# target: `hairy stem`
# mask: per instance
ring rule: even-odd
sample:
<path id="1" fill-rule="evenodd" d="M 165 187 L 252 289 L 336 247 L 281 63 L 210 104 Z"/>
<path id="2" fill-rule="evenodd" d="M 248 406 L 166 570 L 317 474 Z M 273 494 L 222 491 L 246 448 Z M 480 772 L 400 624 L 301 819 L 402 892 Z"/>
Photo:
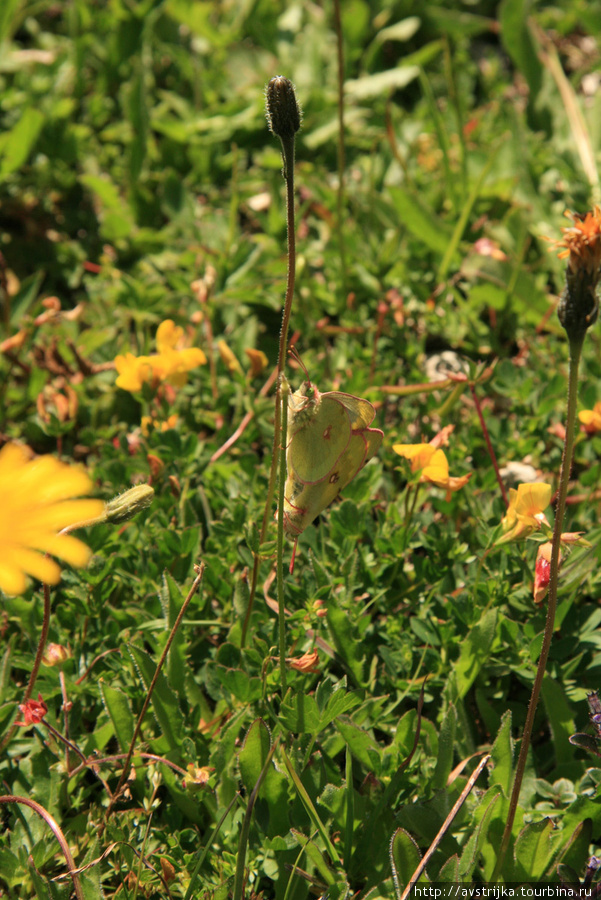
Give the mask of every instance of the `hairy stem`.
<path id="1" fill-rule="evenodd" d="M 577 402 L 578 371 L 584 336 L 569 341 L 569 364 L 566 431 L 559 483 L 550 567 L 550 578 L 546 622 L 541 650 L 525 723 L 510 801 L 508 816 L 492 880 L 494 882 L 500 875 L 510 842 L 531 739 L 535 715 L 541 690 L 553 634 L 557 603 L 560 546 L 574 445 Z"/>
<path id="2" fill-rule="evenodd" d="M 286 183 L 287 229 L 287 282 L 280 335 L 277 366 L 277 383 L 275 405 L 274 438 L 268 488 L 260 535 L 260 543 L 264 543 L 270 518 L 275 488 L 281 437 L 281 409 L 282 379 L 285 369 L 288 336 L 294 292 L 296 259 L 294 198 L 294 136 L 281 137 L 284 175 Z M 256 552 L 254 559 L 248 605 L 242 630 L 241 647 L 245 646 L 257 586 L 260 557 Z M 283 506 L 283 493 L 280 499 L 280 507 Z"/>

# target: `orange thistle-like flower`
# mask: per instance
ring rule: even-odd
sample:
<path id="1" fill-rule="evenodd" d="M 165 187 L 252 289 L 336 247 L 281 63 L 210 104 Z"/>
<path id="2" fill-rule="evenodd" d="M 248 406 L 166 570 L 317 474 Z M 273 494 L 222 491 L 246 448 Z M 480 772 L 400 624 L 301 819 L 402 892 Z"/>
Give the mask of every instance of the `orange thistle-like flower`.
<path id="1" fill-rule="evenodd" d="M 581 342 L 587 330 L 597 319 L 599 306 L 597 295 L 597 287 L 601 273 L 601 206 L 595 206 L 594 210 L 583 216 L 572 213 L 567 213 L 574 223 L 571 227 L 563 229 L 563 239 L 555 243 L 555 247 L 562 247 L 559 257 L 568 259 L 566 274 L 566 282 L 557 309 L 558 318 L 566 333 L 570 342 Z"/>
<path id="2" fill-rule="evenodd" d="M 601 265 L 601 206 L 597 205 L 592 212 L 587 212 L 584 217 L 569 211 L 565 212 L 566 217 L 571 218 L 574 225 L 562 229 L 563 237 L 560 241 L 553 242 L 555 247 L 563 248 L 559 254 L 559 258 L 569 258 L 569 267 L 574 271 L 583 267 L 593 274 L 597 272 Z"/>

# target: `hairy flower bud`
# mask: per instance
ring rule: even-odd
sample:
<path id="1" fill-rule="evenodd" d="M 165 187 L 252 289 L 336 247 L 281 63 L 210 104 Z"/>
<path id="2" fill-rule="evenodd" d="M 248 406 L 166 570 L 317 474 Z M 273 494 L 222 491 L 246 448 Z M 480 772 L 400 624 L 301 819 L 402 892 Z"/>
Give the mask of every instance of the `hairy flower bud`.
<path id="1" fill-rule="evenodd" d="M 119 524 L 127 521 L 132 518 L 151 504 L 154 494 L 154 489 L 147 484 L 143 484 L 134 487 L 128 490 L 114 498 L 106 505 L 105 512 L 105 521 L 114 524 Z"/>
<path id="2" fill-rule="evenodd" d="M 270 130 L 281 139 L 292 139 L 301 126 L 301 111 L 296 98 L 294 86 L 291 81 L 283 76 L 276 76 L 269 81 L 266 90 L 266 114 Z"/>

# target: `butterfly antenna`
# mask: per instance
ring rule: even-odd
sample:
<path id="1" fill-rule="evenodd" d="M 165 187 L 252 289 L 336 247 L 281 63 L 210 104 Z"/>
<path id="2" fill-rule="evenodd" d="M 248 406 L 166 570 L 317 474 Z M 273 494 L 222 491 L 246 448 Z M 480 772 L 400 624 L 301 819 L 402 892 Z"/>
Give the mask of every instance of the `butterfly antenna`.
<path id="1" fill-rule="evenodd" d="M 293 574 L 296 555 L 298 539 L 297 537 L 294 541 L 292 556 L 290 563 L 289 569 L 289 573 L 292 575 Z"/>
<path id="2" fill-rule="evenodd" d="M 289 349 L 289 354 L 292 359 L 298 364 L 304 373 L 307 381 L 310 381 L 310 377 L 301 357 L 294 345 L 291 345 Z"/>

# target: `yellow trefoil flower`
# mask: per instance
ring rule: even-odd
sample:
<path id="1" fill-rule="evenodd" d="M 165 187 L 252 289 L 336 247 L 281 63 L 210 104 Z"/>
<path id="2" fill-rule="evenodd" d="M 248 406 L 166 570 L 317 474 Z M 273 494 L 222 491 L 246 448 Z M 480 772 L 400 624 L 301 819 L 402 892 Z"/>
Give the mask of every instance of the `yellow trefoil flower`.
<path id="1" fill-rule="evenodd" d="M 542 483 L 528 483 L 519 485 L 517 489 L 509 489 L 510 501 L 506 514 L 501 523 L 504 534 L 496 543 L 500 544 L 525 538 L 545 525 L 550 526 L 543 512 L 550 503 L 552 492 L 552 486 Z"/>
<path id="2" fill-rule="evenodd" d="M 186 383 L 188 371 L 207 362 L 203 351 L 198 348 L 187 348 L 183 346 L 184 334 L 183 329 L 170 320 L 166 320 L 158 326 L 156 337 L 158 353 L 153 355 L 136 357 L 130 353 L 115 357 L 115 365 L 119 374 L 115 385 L 131 392 L 140 391 L 144 383 L 148 382 L 156 386 L 162 382 L 166 381 L 175 386 L 181 386 Z"/>
<path id="3" fill-rule="evenodd" d="M 0 450 L 0 589 L 7 594 L 15 595 L 25 592 L 28 574 L 47 584 L 57 584 L 61 571 L 57 563 L 43 554 L 51 554 L 77 567 L 85 567 L 92 552 L 84 543 L 68 534 L 59 534 L 61 530 L 88 523 L 104 514 L 104 502 L 92 499 L 72 499 L 90 492 L 93 486 L 89 477 L 82 468 L 65 464 L 48 455 L 35 458 L 22 446 L 10 442 Z"/>
<path id="4" fill-rule="evenodd" d="M 578 415 L 579 420 L 584 427 L 584 431 L 588 434 L 593 434 L 601 431 L 601 402 L 596 402 L 592 410 L 583 410 Z"/>
<path id="5" fill-rule="evenodd" d="M 459 477 L 453 477 L 449 475 L 448 461 L 444 452 L 431 444 L 425 443 L 418 444 L 395 444 L 392 449 L 401 456 L 410 461 L 412 473 L 420 472 L 419 482 L 424 483 L 431 483 L 446 490 L 446 501 L 450 500 L 452 492 L 457 491 L 469 481 L 472 473 Z"/>
<path id="6" fill-rule="evenodd" d="M 216 345 L 222 361 L 231 374 L 237 374 L 242 372 L 241 366 L 237 358 L 234 353 L 224 340 L 220 340 Z"/>

